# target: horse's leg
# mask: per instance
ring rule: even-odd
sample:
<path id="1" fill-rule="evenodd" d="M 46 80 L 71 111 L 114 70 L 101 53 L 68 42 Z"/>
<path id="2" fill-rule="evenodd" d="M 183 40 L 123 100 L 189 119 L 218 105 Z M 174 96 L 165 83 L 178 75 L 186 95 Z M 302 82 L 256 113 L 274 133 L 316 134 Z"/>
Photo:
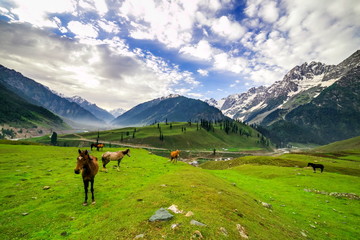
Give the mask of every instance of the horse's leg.
<path id="1" fill-rule="evenodd" d="M 324 168 L 322 166 L 321 171 L 322 174 Z"/>
<path id="2" fill-rule="evenodd" d="M 108 172 L 106 168 L 106 166 L 109 162 L 111 160 L 103 159 L 102 158 L 103 166 L 103 171 Z"/>
<path id="3" fill-rule="evenodd" d="M 93 204 L 97 203 L 95 202 L 94 193 L 94 178 L 89 182 L 91 182 L 91 186 L 92 200 L 92 204 Z"/>
<path id="4" fill-rule="evenodd" d="M 118 160 L 118 164 L 117 171 L 120 171 L 120 164 L 121 160 L 122 159 Z"/>
<path id="5" fill-rule="evenodd" d="M 84 182 L 84 186 L 85 196 L 85 200 L 83 204 L 85 207 L 87 205 L 88 193 L 89 180 L 83 180 Z"/>
<path id="6" fill-rule="evenodd" d="M 316 168 L 314 166 L 313 169 L 314 173 L 316 173 Z"/>

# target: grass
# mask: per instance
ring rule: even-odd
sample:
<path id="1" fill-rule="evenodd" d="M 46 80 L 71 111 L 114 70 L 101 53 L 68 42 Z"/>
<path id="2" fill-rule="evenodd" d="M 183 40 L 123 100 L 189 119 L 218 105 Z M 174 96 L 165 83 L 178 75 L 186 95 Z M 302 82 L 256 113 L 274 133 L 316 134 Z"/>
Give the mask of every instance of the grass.
<path id="1" fill-rule="evenodd" d="M 207 169 L 196 168 L 182 162 L 171 164 L 168 158 L 158 156 L 143 149 L 131 148 L 131 157 L 124 157 L 119 172 L 112 168 L 114 163 L 108 164 L 109 173 L 99 172 L 95 180 L 95 195 L 97 204 L 86 207 L 82 206 L 84 194 L 81 176 L 73 174 L 78 148 L 29 145 L 18 145 L 0 144 L 0 186 L 2 190 L 0 194 L 0 239 L 132 239 L 140 234 L 144 234 L 144 239 L 190 239 L 198 229 L 205 239 L 241 239 L 235 224 L 240 224 L 245 228 L 250 239 L 358 239 L 359 233 L 357 228 L 360 212 L 359 200 L 341 198 L 304 191 L 304 188 L 332 192 L 349 192 L 359 195 L 360 184 L 358 172 L 360 157 L 351 154 L 351 161 L 346 160 L 330 158 L 316 156 L 287 154 L 279 157 L 247 157 L 241 158 L 251 162 L 235 165 L 237 159 L 231 160 L 235 163 L 231 168 Z M 164 222 L 149 222 L 148 220 L 161 206 L 166 208 L 175 203 L 184 213 L 175 215 L 172 220 Z M 327 161 L 324 174 L 315 174 L 309 169 L 300 167 L 300 163 L 305 163 L 310 158 Z M 197 226 L 188 224 L 193 219 L 205 223 L 206 227 Z M 272 204 L 272 209 L 263 208 L 260 201 Z M 100 159 L 102 153 L 93 150 L 92 154 Z M 219 228 L 226 228 L 228 236 L 223 235 Z M 191 217 L 184 216 L 189 210 L 195 214 Z M 171 224 L 180 224 L 178 228 L 172 229 Z M 327 171 L 331 163 L 335 171 Z M 335 170 L 342 164 L 344 171 Z M 50 190 L 43 190 L 43 186 L 50 186 Z M 299 164 L 298 168 L 290 164 Z M 222 161 L 226 164 L 232 161 Z"/>
<path id="2" fill-rule="evenodd" d="M 268 151 L 272 148 L 260 143 L 260 136 L 257 131 L 248 126 L 237 123 L 244 132 L 251 133 L 251 136 L 242 135 L 234 133 L 227 134 L 220 129 L 220 125 L 214 125 L 214 130 L 208 131 L 197 127 L 196 123 L 191 124 L 180 122 L 176 122 L 168 125 L 164 123 L 149 126 L 132 128 L 125 128 L 103 131 L 99 132 L 99 142 L 112 143 L 110 144 L 134 145 L 143 147 L 148 147 L 166 149 L 171 149 L 212 151 L 215 147 L 219 152 L 222 149 L 229 149 L 225 151 L 237 152 L 242 151 Z M 85 141 L 95 142 L 98 136 L 98 132 L 87 132 L 74 134 L 58 135 L 58 146 L 81 146 Z M 50 140 L 48 136 L 33 138 L 27 140 L 48 144 Z M 165 140 L 160 140 L 160 129 Z"/>

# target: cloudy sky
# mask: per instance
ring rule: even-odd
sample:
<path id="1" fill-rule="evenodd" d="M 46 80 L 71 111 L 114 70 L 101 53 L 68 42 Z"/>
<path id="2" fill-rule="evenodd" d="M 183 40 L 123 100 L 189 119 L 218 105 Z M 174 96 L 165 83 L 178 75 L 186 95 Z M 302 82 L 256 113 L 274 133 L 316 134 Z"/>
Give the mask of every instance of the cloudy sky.
<path id="1" fill-rule="evenodd" d="M 66 96 L 78 95 L 108 110 L 121 107 L 128 109 L 140 103 L 173 93 L 199 99 L 215 98 L 220 99 L 234 93 L 242 93 L 255 86 L 268 85 L 281 79 L 292 68 L 305 62 L 320 61 L 329 64 L 337 64 L 360 48 L 360 1 L 356 0 L 208 0 L 68 0 L 0 0 L 0 64 L 17 71 L 28 77 L 33 79 Z"/>

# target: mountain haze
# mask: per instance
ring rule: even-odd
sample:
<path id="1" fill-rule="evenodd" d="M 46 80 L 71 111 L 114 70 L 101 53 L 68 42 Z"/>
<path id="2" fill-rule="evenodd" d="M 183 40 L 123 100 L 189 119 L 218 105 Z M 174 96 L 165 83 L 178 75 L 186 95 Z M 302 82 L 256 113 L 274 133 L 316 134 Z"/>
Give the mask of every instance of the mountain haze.
<path id="1" fill-rule="evenodd" d="M 96 125 L 103 124 L 103 121 L 97 118 L 91 113 L 80 106 L 77 103 L 71 102 L 64 98 L 59 96 L 52 91 L 48 88 L 37 82 L 29 78 L 25 77 L 20 73 L 0 65 L 0 82 L 7 88 L 18 95 L 23 97 L 27 101 L 31 103 L 36 105 L 41 106 L 57 114 L 58 115 L 71 120 L 77 122 Z"/>
<path id="2" fill-rule="evenodd" d="M 110 113 L 103 109 L 99 107 L 95 104 L 91 103 L 85 99 L 79 96 L 75 96 L 70 98 L 65 98 L 71 102 L 77 103 L 79 105 L 91 113 L 98 118 L 106 122 L 110 122 L 110 121 L 114 120 L 115 117 Z"/>

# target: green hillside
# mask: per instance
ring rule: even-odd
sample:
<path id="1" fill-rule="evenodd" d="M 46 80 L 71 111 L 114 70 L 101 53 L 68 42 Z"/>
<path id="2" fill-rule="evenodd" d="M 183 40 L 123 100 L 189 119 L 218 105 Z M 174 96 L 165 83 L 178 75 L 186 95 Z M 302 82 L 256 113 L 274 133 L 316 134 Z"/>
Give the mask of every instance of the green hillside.
<path id="1" fill-rule="evenodd" d="M 317 152 L 321 152 L 330 153 L 334 152 L 351 151 L 359 151 L 360 147 L 360 136 L 352 138 L 345 140 L 336 142 L 323 146 L 314 149 L 311 151 Z"/>
<path id="2" fill-rule="evenodd" d="M 0 194 L 0 239 L 133 239 L 137 237 L 145 239 L 196 239 L 200 233 L 204 239 L 241 239 L 240 229 L 251 239 L 357 239 L 360 233 L 358 226 L 360 211 L 359 199 L 360 187 L 359 175 L 355 176 L 327 171 L 315 174 L 310 169 L 299 167 L 291 167 L 248 164 L 224 170 L 207 170 L 190 166 L 182 162 L 175 164 L 170 163 L 168 158 L 159 157 L 142 149 L 131 149 L 131 157 L 124 157 L 119 172 L 112 168 L 113 162 L 108 165 L 109 173 L 99 172 L 95 179 L 95 205 L 82 206 L 84 194 L 81 176 L 74 173 L 78 148 L 28 145 L 10 145 L 0 144 L 0 186 L 2 190 Z M 170 211 L 175 216 L 169 221 L 151 222 L 147 220 L 161 207 L 167 208 L 174 204 L 184 212 L 176 214 Z M 206 226 L 190 225 L 191 219 L 206 224 Z M 102 152 L 93 151 L 94 156 L 100 158 Z M 185 216 L 190 210 L 194 215 Z M 50 186 L 49 190 L 44 190 L 43 186 Z M 333 195 L 333 191 L 344 195 Z"/>
<path id="3" fill-rule="evenodd" d="M 27 128 L 32 128 L 40 126 L 51 128 L 65 128 L 67 127 L 63 120 L 56 115 L 46 109 L 42 107 L 31 104 L 11 91 L 7 90 L 4 86 L 0 84 L 0 124 L 7 124 L 14 127 Z"/>
<path id="4" fill-rule="evenodd" d="M 271 147 L 270 143 L 264 137 L 251 127 L 238 122 L 232 122 L 231 128 L 226 134 L 225 127 L 225 122 L 213 124 L 211 129 L 207 130 L 199 124 L 195 123 L 163 123 L 142 127 L 117 129 L 99 132 L 99 142 L 104 142 L 108 148 L 109 143 L 125 145 L 129 144 L 143 147 L 147 147 L 167 149 L 178 149 L 185 150 L 194 149 L 211 151 L 215 148 L 219 151 L 246 151 L 267 150 Z M 58 136 L 59 146 L 79 146 L 75 141 L 80 139 L 95 142 L 98 136 L 98 132 L 90 132 L 86 133 L 72 134 Z M 42 138 L 32 139 L 30 140 L 45 143 L 49 142 L 48 135 Z"/>

